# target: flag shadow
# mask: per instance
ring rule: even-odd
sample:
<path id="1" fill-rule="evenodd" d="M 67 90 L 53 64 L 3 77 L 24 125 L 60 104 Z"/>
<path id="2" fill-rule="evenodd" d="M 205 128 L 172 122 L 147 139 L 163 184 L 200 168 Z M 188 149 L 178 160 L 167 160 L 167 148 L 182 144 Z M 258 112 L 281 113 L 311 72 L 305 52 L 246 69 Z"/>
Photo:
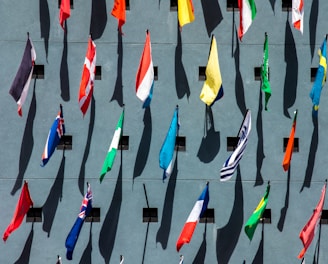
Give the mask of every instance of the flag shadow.
<path id="1" fill-rule="evenodd" d="M 33 149 L 34 142 L 33 133 L 33 128 L 34 120 L 36 113 L 36 99 L 35 90 L 36 84 L 36 80 L 35 78 L 34 83 L 33 92 L 30 106 L 27 118 L 23 136 L 21 145 L 19 161 L 19 172 L 17 176 L 16 181 L 11 192 L 11 195 L 15 195 L 16 192 L 21 188 L 23 181 L 24 175 L 25 173 L 30 160 Z"/>
<path id="2" fill-rule="evenodd" d="M 260 264 L 264 263 L 264 224 L 262 221 L 262 223 L 261 240 L 256 254 L 252 262 L 252 264 Z"/>
<path id="3" fill-rule="evenodd" d="M 257 157 L 256 161 L 257 167 L 256 178 L 254 186 L 258 186 L 263 184 L 263 178 L 261 173 L 261 169 L 263 164 L 263 161 L 265 157 L 264 152 L 263 133 L 262 110 L 263 112 L 262 99 L 262 92 L 260 88 L 259 97 L 259 105 L 257 119 L 256 124 L 256 128 L 258 136 L 257 153 Z"/>
<path id="4" fill-rule="evenodd" d="M 61 96 L 64 101 L 69 101 L 70 99 L 69 79 L 68 65 L 67 60 L 68 49 L 67 38 L 67 32 L 68 30 L 66 20 L 65 21 L 65 28 L 63 42 L 63 48 L 61 61 L 60 70 L 60 82 Z"/>
<path id="5" fill-rule="evenodd" d="M 45 231 L 48 235 L 48 237 L 50 237 L 50 233 L 56 212 L 58 205 L 59 201 L 60 203 L 62 198 L 63 184 L 64 179 L 65 163 L 65 159 L 64 150 L 61 163 L 54 183 L 51 188 L 50 192 L 47 198 L 47 199 L 42 207 L 42 212 L 44 217 L 43 226 L 42 225 L 43 231 Z"/>
<path id="6" fill-rule="evenodd" d="M 106 1 L 104 0 L 92 0 L 91 18 L 90 27 L 90 31 L 89 31 L 92 36 L 92 39 L 95 40 L 101 38 L 107 23 L 107 14 Z"/>
<path id="7" fill-rule="evenodd" d="M 88 243 L 81 257 L 79 264 L 92 264 L 92 246 L 92 221 L 90 224 L 89 239 Z"/>
<path id="8" fill-rule="evenodd" d="M 109 264 L 111 256 L 113 251 L 115 239 L 118 227 L 120 213 L 122 201 L 122 163 L 121 163 L 117 180 L 112 200 L 111 204 L 108 210 L 106 215 L 102 226 L 100 231 L 98 244 L 100 252 L 103 258 L 104 258 L 105 264 Z"/>
<path id="9" fill-rule="evenodd" d="M 275 13 L 275 0 L 269 0 L 271 6 L 274 13 Z"/>
<path id="10" fill-rule="evenodd" d="M 223 227 L 217 230 L 216 252 L 218 264 L 228 264 L 231 257 L 236 246 L 242 229 L 243 223 L 244 208 L 243 201 L 243 191 L 241 177 L 240 169 L 238 164 L 237 171 L 237 175 L 235 183 L 235 193 L 234 202 L 231 214 L 227 224 Z"/>
<path id="11" fill-rule="evenodd" d="M 48 2 L 47 0 L 39 0 L 39 12 L 40 26 L 41 38 L 44 38 L 44 44 L 46 57 L 47 63 L 48 61 L 48 47 L 49 43 L 50 27 L 50 16 Z"/>
<path id="12" fill-rule="evenodd" d="M 317 0 L 313 0 L 312 2 L 309 19 L 309 37 L 311 56 L 311 62 L 313 59 L 315 47 L 316 33 L 318 17 L 319 1 Z"/>
<path id="13" fill-rule="evenodd" d="M 93 96 L 92 95 L 90 110 L 90 119 L 88 133 L 86 145 L 80 169 L 78 181 L 79 191 L 80 189 L 81 195 L 85 196 L 84 195 L 85 177 L 85 170 L 86 162 L 87 162 L 90 150 L 91 141 L 94 127 L 95 117 L 95 100 Z"/>
<path id="14" fill-rule="evenodd" d="M 32 222 L 32 227 L 29 235 L 27 239 L 23 250 L 19 258 L 14 264 L 24 264 L 29 263 L 30 256 L 32 245 L 34 233 L 34 225 Z"/>
<path id="15" fill-rule="evenodd" d="M 289 202 L 290 184 L 290 179 L 291 171 L 290 173 L 291 168 L 289 166 L 288 172 L 287 183 L 287 187 L 285 199 L 285 203 L 283 208 L 281 210 L 280 214 L 280 218 L 278 222 L 277 227 L 280 232 L 284 231 L 283 230 L 284 225 L 287 212 L 288 206 L 289 206 Z"/>
<path id="16" fill-rule="evenodd" d="M 206 0 L 201 0 L 202 7 L 203 11 L 204 18 L 207 31 L 209 37 L 214 29 L 218 26 L 223 19 L 222 13 L 219 5 L 218 0 L 214 0 L 210 1 Z"/>
<path id="17" fill-rule="evenodd" d="M 206 236 L 207 223 L 205 223 L 205 229 L 203 235 L 203 240 L 199 249 L 192 263 L 193 264 L 198 264 L 205 263 L 206 249 L 207 249 Z"/>

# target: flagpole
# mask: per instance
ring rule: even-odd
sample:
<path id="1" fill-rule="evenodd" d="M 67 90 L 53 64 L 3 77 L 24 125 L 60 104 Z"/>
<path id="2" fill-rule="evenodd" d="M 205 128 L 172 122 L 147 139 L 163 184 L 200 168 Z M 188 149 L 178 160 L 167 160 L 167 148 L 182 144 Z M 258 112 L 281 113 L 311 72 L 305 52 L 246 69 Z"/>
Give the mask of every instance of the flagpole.
<path id="1" fill-rule="evenodd" d="M 120 264 L 123 264 L 124 262 L 124 256 L 122 255 L 120 255 Z"/>

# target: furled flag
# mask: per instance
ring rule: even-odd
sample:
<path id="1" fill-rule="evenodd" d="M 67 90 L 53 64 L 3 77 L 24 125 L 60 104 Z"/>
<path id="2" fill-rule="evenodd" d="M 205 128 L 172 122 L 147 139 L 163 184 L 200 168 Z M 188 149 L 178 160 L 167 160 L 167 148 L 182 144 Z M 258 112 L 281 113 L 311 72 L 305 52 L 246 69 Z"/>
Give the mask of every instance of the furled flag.
<path id="1" fill-rule="evenodd" d="M 223 90 L 222 81 L 219 63 L 218 53 L 216 39 L 213 34 L 212 37 L 211 44 L 208 61 L 206 68 L 205 75 L 206 73 L 206 79 L 203 85 L 202 92 L 201 90 L 200 98 L 203 102 L 209 106 L 213 105 L 215 101 L 219 100 L 223 95 L 224 94 Z"/>
<path id="2" fill-rule="evenodd" d="M 226 181 L 230 179 L 235 171 L 244 153 L 248 141 L 248 137 L 251 130 L 251 111 L 247 110 L 246 114 L 238 134 L 239 140 L 236 148 L 223 165 L 223 166 L 220 172 L 220 181 Z"/>
<path id="3" fill-rule="evenodd" d="M 293 26 L 303 34 L 303 26 L 304 8 L 304 4 L 303 0 L 292 0 L 292 20 Z"/>
<path id="4" fill-rule="evenodd" d="M 10 234 L 18 228 L 21 224 L 26 214 L 31 206 L 33 206 L 33 202 L 30 195 L 28 187 L 28 183 L 25 181 L 17 204 L 16 207 L 13 217 L 10 224 L 8 226 L 3 235 L 3 240 L 6 241 Z"/>
<path id="5" fill-rule="evenodd" d="M 240 15 L 240 21 L 238 33 L 239 38 L 241 41 L 244 35 L 247 31 L 251 25 L 253 20 L 255 19 L 257 10 L 256 9 L 255 0 L 238 0 L 238 4 Z"/>
<path id="6" fill-rule="evenodd" d="M 186 24 L 193 22 L 195 18 L 194 15 L 194 9 L 193 5 L 192 0 L 178 0 L 178 18 L 179 24 L 181 28 Z"/>
<path id="7" fill-rule="evenodd" d="M 120 33 L 123 34 L 122 30 L 122 26 L 125 24 L 126 18 L 126 4 L 125 0 L 114 0 L 114 4 L 113 8 L 111 12 L 111 15 L 118 19 L 118 28 Z"/>
<path id="8" fill-rule="evenodd" d="M 91 188 L 89 183 L 87 183 L 87 192 L 84 197 L 82 203 L 80 210 L 80 212 L 71 230 L 66 239 L 65 246 L 67 250 L 66 255 L 67 260 L 72 260 L 73 252 L 80 233 L 82 227 L 85 219 L 90 213 L 92 209 L 92 195 Z"/>
<path id="9" fill-rule="evenodd" d="M 173 168 L 173 156 L 175 147 L 176 137 L 178 134 L 179 127 L 178 106 L 177 106 L 173 115 L 169 129 L 164 142 L 161 148 L 159 156 L 159 163 L 160 167 L 164 170 L 163 176 L 163 180 L 171 175 Z"/>
<path id="10" fill-rule="evenodd" d="M 109 148 L 102 168 L 100 177 L 100 181 L 101 183 L 106 173 L 111 170 L 113 164 L 115 159 L 118 147 L 122 134 L 124 119 L 124 108 L 123 110 L 120 117 L 120 118 L 118 122 Z"/>
<path id="11" fill-rule="evenodd" d="M 70 16 L 70 0 L 61 0 L 59 16 L 59 22 L 62 28 L 65 29 L 64 26 L 65 20 L 67 20 Z"/>
<path id="12" fill-rule="evenodd" d="M 83 70 L 82 75 L 79 92 L 79 106 L 84 116 L 89 106 L 93 93 L 96 65 L 96 46 L 91 37 L 89 37 L 88 44 Z"/>
<path id="13" fill-rule="evenodd" d="M 146 32 L 146 39 L 142 55 L 136 76 L 136 95 L 143 103 L 143 108 L 145 108 L 149 106 L 152 98 L 154 82 L 154 71 L 152 59 L 151 44 L 150 37 L 150 33 L 148 29 Z"/>
<path id="14" fill-rule="evenodd" d="M 271 96 L 271 90 L 269 80 L 269 58 L 268 41 L 268 37 L 266 32 L 265 35 L 265 39 L 263 51 L 263 63 L 261 67 L 261 88 L 262 90 L 265 94 L 265 110 L 268 110 L 267 106 L 269 99 Z"/>
<path id="15" fill-rule="evenodd" d="M 259 222 L 262 217 L 264 211 L 265 211 L 268 200 L 270 189 L 270 184 L 268 184 L 266 191 L 264 195 L 256 208 L 248 220 L 244 228 L 246 234 L 251 241 L 252 239 L 254 234 L 257 226 Z"/>
<path id="16" fill-rule="evenodd" d="M 9 93 L 15 100 L 18 106 L 18 112 L 19 116 L 22 116 L 22 107 L 26 99 L 29 88 L 30 83 L 32 76 L 35 62 L 36 58 L 36 53 L 32 42 L 28 33 L 28 37 L 24 52 L 21 63 L 17 72 L 14 80 L 9 91 Z"/>
<path id="17" fill-rule="evenodd" d="M 296 130 L 297 112 L 298 112 L 297 109 L 294 113 L 294 118 L 288 141 L 285 152 L 284 158 L 282 164 L 284 171 L 286 171 L 289 169 L 293 151 L 294 145 L 294 139 Z"/>
<path id="18" fill-rule="evenodd" d="M 321 47 L 318 52 L 319 58 L 319 64 L 316 75 L 315 80 L 310 93 L 310 97 L 312 100 L 314 113 L 317 113 L 319 106 L 320 97 L 322 88 L 324 85 L 326 81 L 327 73 L 327 38 L 325 38 L 323 42 Z"/>
<path id="19" fill-rule="evenodd" d="M 185 243 L 189 243 L 191 239 L 197 224 L 204 213 L 207 209 L 208 204 L 209 200 L 209 191 L 208 187 L 209 183 L 207 183 L 206 186 L 203 191 L 199 197 L 192 210 L 184 226 L 176 243 L 176 248 L 178 252 Z"/>
<path id="20" fill-rule="evenodd" d="M 52 125 L 49 131 L 44 150 L 42 156 L 41 167 L 45 166 L 49 160 L 51 156 L 55 150 L 60 141 L 61 137 L 65 134 L 65 128 L 63 114 L 62 105 L 60 105 L 60 110 L 57 115 L 55 120 Z"/>
<path id="21" fill-rule="evenodd" d="M 320 221 L 325 198 L 327 181 L 323 186 L 320 199 L 315 209 L 314 210 L 312 215 L 309 220 L 303 228 L 300 233 L 299 236 L 302 242 L 304 247 L 298 256 L 299 259 L 303 258 L 314 237 Z"/>

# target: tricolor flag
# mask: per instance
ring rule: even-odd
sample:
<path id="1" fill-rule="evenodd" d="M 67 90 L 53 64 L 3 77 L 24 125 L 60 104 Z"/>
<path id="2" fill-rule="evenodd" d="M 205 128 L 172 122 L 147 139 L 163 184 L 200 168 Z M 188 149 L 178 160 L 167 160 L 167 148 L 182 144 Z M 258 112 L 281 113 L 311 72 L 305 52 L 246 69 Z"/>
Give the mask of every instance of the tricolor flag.
<path id="1" fill-rule="evenodd" d="M 269 99 L 271 96 L 271 91 L 269 79 L 269 56 L 268 41 L 268 37 L 266 32 L 265 34 L 265 38 L 263 52 L 263 62 L 261 68 L 261 89 L 265 94 L 265 110 L 268 110 L 267 106 Z"/>
<path id="2" fill-rule="evenodd" d="M 88 44 L 83 70 L 82 75 L 79 92 L 79 106 L 84 116 L 89 106 L 93 93 L 96 65 L 96 46 L 91 37 L 89 37 Z"/>
<path id="3" fill-rule="evenodd" d="M 250 133 L 251 129 L 251 111 L 249 110 L 248 109 L 244 119 L 239 132 L 238 134 L 239 140 L 236 148 L 223 165 L 223 166 L 220 172 L 220 181 L 226 181 L 230 179 L 233 175 L 244 153 L 248 141 L 248 137 Z"/>
<path id="4" fill-rule="evenodd" d="M 240 23 L 239 25 L 238 36 L 241 41 L 244 35 L 247 31 L 251 25 L 253 20 L 255 19 L 257 10 L 256 9 L 255 0 L 238 0 L 238 4 L 240 15 Z"/>
<path id="5" fill-rule="evenodd" d="M 33 71 L 36 58 L 36 53 L 32 42 L 28 33 L 28 37 L 24 52 L 21 63 L 17 72 L 14 80 L 9 91 L 9 93 L 15 100 L 18 106 L 18 112 L 19 116 L 22 116 L 22 107 L 26 99 Z"/>
<path id="6" fill-rule="evenodd" d="M 13 217 L 10 224 L 8 226 L 3 235 L 3 240 L 6 241 L 10 234 L 18 228 L 21 224 L 26 214 L 30 208 L 32 205 L 33 207 L 33 202 L 30 196 L 29 190 L 28 187 L 28 183 L 25 181 L 17 204 L 16 207 Z"/>
<path id="7" fill-rule="evenodd" d="M 61 0 L 59 16 L 59 22 L 62 28 L 65 29 L 64 26 L 65 20 L 69 18 L 70 16 L 70 0 Z"/>
<path id="8" fill-rule="evenodd" d="M 195 18 L 194 15 L 194 9 L 193 5 L 192 0 L 178 0 L 178 18 L 179 24 L 181 28 L 186 24 L 193 22 Z"/>
<path id="9" fill-rule="evenodd" d="M 42 166 L 42 167 L 46 165 L 57 146 L 60 141 L 61 138 L 65 133 L 64 119 L 63 116 L 62 105 L 60 105 L 60 110 L 57 115 L 55 120 L 52 125 L 49 131 L 44 150 L 42 156 L 42 160 L 40 165 Z"/>
<path id="10" fill-rule="evenodd" d="M 176 137 L 178 134 L 179 127 L 178 106 L 177 106 L 173 115 L 169 129 L 164 142 L 161 148 L 159 156 L 159 163 L 160 167 L 164 170 L 163 176 L 163 180 L 171 175 L 173 168 L 173 156 L 175 147 Z"/>
<path id="11" fill-rule="evenodd" d="M 185 243 L 189 243 L 190 242 L 195 229 L 197 224 L 204 213 L 207 209 L 208 204 L 209 200 L 209 191 L 208 186 L 208 182 L 202 193 L 199 197 L 192 210 L 186 222 L 176 243 L 176 248 L 178 252 Z"/>
<path id="12" fill-rule="evenodd" d="M 118 19 L 118 28 L 121 34 L 123 34 L 122 31 L 122 27 L 125 23 L 126 19 L 126 0 L 114 0 L 114 5 L 112 11 L 111 10 L 111 15 Z"/>
<path id="13" fill-rule="evenodd" d="M 294 113 L 294 118 L 287 145 L 285 152 L 284 158 L 282 164 L 284 171 L 286 171 L 289 169 L 292 156 L 294 145 L 294 141 L 296 129 L 297 113 L 298 112 L 297 109 Z"/>
<path id="14" fill-rule="evenodd" d="M 304 8 L 304 1 L 302 0 L 292 0 L 292 20 L 293 26 L 303 34 L 303 26 Z"/>
<path id="15" fill-rule="evenodd" d="M 106 173 L 111 170 L 113 164 L 115 159 L 118 147 L 122 134 L 124 119 L 124 108 L 117 124 L 116 129 L 106 156 L 101 172 L 100 179 L 100 181 L 101 183 Z"/>
<path id="16" fill-rule="evenodd" d="M 143 108 L 145 108 L 149 106 L 152 98 L 154 82 L 154 71 L 152 59 L 151 44 L 150 37 L 150 33 L 147 29 L 146 34 L 146 40 L 144 46 L 143 52 L 141 57 L 138 69 L 136 76 L 136 95 L 143 103 Z"/>
<path id="17" fill-rule="evenodd" d="M 257 226 L 259 222 L 262 217 L 264 211 L 265 211 L 268 200 L 270 189 L 270 184 L 268 184 L 266 191 L 264 195 L 260 201 L 258 205 L 248 220 L 244 228 L 245 230 L 245 232 L 249 239 L 252 240 L 254 234 Z"/>
<path id="18" fill-rule="evenodd" d="M 222 81 L 219 63 L 218 53 L 216 39 L 213 34 L 212 37 L 211 44 L 208 61 L 206 68 L 205 75 L 206 73 L 206 79 L 203 86 L 200 96 L 200 98 L 203 102 L 209 106 L 213 105 L 215 101 L 219 100 L 223 95 L 224 94 L 223 90 Z"/>
<path id="19" fill-rule="evenodd" d="M 319 58 L 319 64 L 316 75 L 315 80 L 310 93 L 310 97 L 312 100 L 314 113 L 317 113 L 319 106 L 321 91 L 326 81 L 327 73 L 327 38 L 325 38 L 323 42 L 321 47 L 318 52 Z"/>
<path id="20" fill-rule="evenodd" d="M 302 242 L 304 247 L 300 253 L 299 252 L 298 258 L 301 259 L 303 258 L 315 235 L 317 229 L 320 221 L 325 199 L 327 180 L 322 189 L 321 196 L 319 201 L 315 209 L 314 210 L 312 215 L 309 220 L 303 228 L 300 233 L 299 236 Z"/>
<path id="21" fill-rule="evenodd" d="M 66 255 L 67 260 L 72 260 L 73 252 L 80 233 L 82 227 L 85 219 L 90 213 L 92 209 L 92 195 L 91 188 L 89 183 L 87 183 L 87 192 L 84 197 L 80 210 L 80 212 L 73 226 L 66 239 L 65 246 L 67 250 Z"/>

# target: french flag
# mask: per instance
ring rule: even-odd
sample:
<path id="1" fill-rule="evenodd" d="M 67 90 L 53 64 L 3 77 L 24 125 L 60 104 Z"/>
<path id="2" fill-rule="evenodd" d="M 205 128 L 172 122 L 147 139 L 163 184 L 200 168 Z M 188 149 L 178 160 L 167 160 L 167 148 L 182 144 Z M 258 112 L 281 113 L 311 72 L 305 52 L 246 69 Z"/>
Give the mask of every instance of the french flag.
<path id="1" fill-rule="evenodd" d="M 136 95 L 144 104 L 143 103 L 143 108 L 147 108 L 150 104 L 152 97 L 154 81 L 154 72 L 151 52 L 151 48 L 150 33 L 148 29 L 146 32 L 146 39 L 142 56 L 140 61 L 138 70 L 136 76 Z"/>
<path id="2" fill-rule="evenodd" d="M 176 248 L 178 252 L 185 243 L 189 243 L 191 239 L 196 226 L 200 219 L 203 215 L 207 208 L 209 200 L 209 191 L 208 187 L 209 183 L 207 183 L 205 188 L 195 204 L 184 226 L 178 239 L 176 244 Z"/>

